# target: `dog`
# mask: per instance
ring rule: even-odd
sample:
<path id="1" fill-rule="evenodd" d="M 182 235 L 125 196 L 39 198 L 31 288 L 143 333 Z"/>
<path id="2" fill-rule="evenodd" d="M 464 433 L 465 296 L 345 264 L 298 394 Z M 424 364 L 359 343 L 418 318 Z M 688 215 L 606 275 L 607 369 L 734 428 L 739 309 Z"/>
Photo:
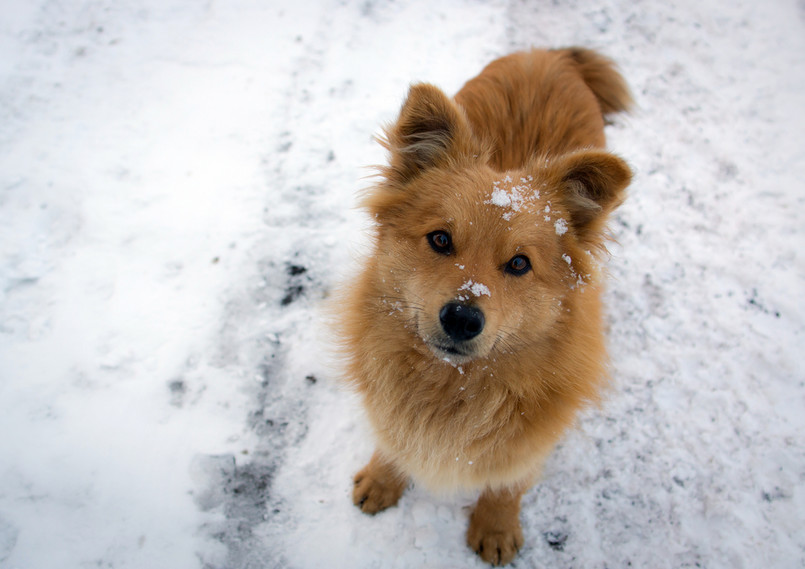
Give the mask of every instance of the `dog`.
<path id="1" fill-rule="evenodd" d="M 389 164 L 379 167 L 378 182 L 363 195 L 362 206 L 373 219 L 372 251 L 339 303 L 346 380 L 360 396 L 376 438 L 376 450 L 367 465 L 354 476 L 353 501 L 363 512 L 373 514 L 396 504 L 412 479 L 434 490 L 474 489 L 481 493 L 468 521 L 467 544 L 487 562 L 497 566 L 511 562 L 524 541 L 519 519 L 521 495 L 536 481 L 541 465 L 580 408 L 596 399 L 608 376 L 602 318 L 600 257 L 605 253 L 607 217 L 623 201 L 632 173 L 623 160 L 605 150 L 605 116 L 630 108 L 631 93 L 612 61 L 590 49 L 574 48 L 517 52 L 491 62 L 451 99 L 435 85 L 412 84 L 397 119 L 380 140 L 389 153 Z"/>

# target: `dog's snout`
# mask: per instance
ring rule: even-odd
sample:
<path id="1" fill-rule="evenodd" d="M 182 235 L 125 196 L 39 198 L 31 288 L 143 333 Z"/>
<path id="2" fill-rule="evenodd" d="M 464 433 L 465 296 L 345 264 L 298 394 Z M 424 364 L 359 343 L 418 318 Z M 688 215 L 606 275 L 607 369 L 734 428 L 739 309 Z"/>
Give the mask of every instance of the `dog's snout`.
<path id="1" fill-rule="evenodd" d="M 483 330 L 485 321 L 483 313 L 481 310 L 475 307 L 458 303 L 448 303 L 442 307 L 439 314 L 442 327 L 446 334 L 455 342 L 461 342 L 469 340 L 479 335 Z"/>

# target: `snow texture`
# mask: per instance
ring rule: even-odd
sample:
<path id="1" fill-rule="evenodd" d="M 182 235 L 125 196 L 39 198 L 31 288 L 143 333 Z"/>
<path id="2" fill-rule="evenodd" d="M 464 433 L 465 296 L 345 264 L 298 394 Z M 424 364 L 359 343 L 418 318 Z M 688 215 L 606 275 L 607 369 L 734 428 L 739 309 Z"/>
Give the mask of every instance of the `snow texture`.
<path id="1" fill-rule="evenodd" d="M 489 199 L 483 203 L 491 205 L 506 209 L 501 218 L 509 222 L 514 214 L 521 211 L 525 205 L 527 210 L 531 210 L 528 206 L 532 205 L 533 201 L 540 197 L 540 192 L 532 189 L 529 182 L 534 181 L 530 175 L 528 178 L 521 178 L 518 184 L 513 183 L 511 176 L 507 175 L 501 180 L 495 181 Z"/>
<path id="2" fill-rule="evenodd" d="M 475 282 L 469 279 L 457 290 L 462 291 L 466 290 L 472 293 L 475 297 L 479 297 L 483 295 L 490 296 L 492 295 L 488 287 L 484 284 Z"/>
<path id="3" fill-rule="evenodd" d="M 805 4 L 798 0 L 750 2 L 616 0 L 551 2 L 452 0 L 444 2 L 298 2 L 150 0 L 5 1 L 0 24 L 0 437 L 0 568 L 414 568 L 483 567 L 463 541 L 472 496 L 432 496 L 414 484 L 395 508 L 370 518 L 350 504 L 351 476 L 369 458 L 373 445 L 358 402 L 338 384 L 321 303 L 365 251 L 368 220 L 354 208 L 355 194 L 384 155 L 371 136 L 394 117 L 411 81 L 430 81 L 453 93 L 493 58 L 529 46 L 592 45 L 616 59 L 634 91 L 639 109 L 606 127 L 609 143 L 637 172 L 628 199 L 614 217 L 607 299 L 613 381 L 602 406 L 586 411 L 546 464 L 542 480 L 523 499 L 522 518 L 526 541 L 515 567 L 790 568 L 805 566 L 805 308 L 805 218 Z"/>

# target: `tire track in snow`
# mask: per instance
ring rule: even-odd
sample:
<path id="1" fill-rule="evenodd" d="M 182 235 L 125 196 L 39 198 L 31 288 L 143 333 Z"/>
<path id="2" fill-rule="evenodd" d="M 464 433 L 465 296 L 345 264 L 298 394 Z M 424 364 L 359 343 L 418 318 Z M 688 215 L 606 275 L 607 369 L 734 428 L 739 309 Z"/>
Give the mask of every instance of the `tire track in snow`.
<path id="1" fill-rule="evenodd" d="M 284 509 L 283 498 L 272 494 L 272 484 L 277 471 L 282 468 L 287 449 L 300 443 L 307 434 L 307 400 L 316 388 L 321 370 L 320 359 L 308 351 L 317 349 L 313 323 L 316 304 L 327 294 L 332 239 L 328 237 L 335 218 L 325 194 L 330 189 L 325 182 L 338 169 L 333 150 L 306 138 L 324 109 L 316 110 L 320 94 L 311 92 L 312 77 L 320 72 L 326 24 L 335 5 L 323 7 L 314 26 L 300 27 L 290 84 L 283 89 L 273 114 L 276 121 L 266 127 L 273 135 L 261 161 L 265 184 L 264 235 L 248 256 L 253 263 L 249 279 L 229 302 L 220 337 L 219 356 L 222 365 L 249 379 L 245 381 L 252 405 L 244 419 L 245 429 L 257 443 L 239 455 L 213 455 L 196 457 L 193 468 L 196 479 L 205 481 L 195 498 L 201 511 L 220 511 L 225 519 L 202 528 L 202 533 L 226 546 L 226 555 L 203 559 L 205 568 L 224 567 L 228 569 L 284 567 L 287 563 L 277 555 L 276 547 L 260 533 L 265 524 L 283 523 Z"/>

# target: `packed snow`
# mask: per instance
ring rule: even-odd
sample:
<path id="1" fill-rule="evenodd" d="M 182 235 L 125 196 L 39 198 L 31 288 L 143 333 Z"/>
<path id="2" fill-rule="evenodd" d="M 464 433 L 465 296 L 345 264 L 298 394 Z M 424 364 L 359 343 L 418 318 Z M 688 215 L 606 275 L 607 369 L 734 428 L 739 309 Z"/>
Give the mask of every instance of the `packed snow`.
<path id="1" fill-rule="evenodd" d="M 613 56 L 633 89 L 639 109 L 607 126 L 608 145 L 636 170 L 628 199 L 614 217 L 607 299 L 613 382 L 601 406 L 586 411 L 547 462 L 540 482 L 523 499 L 524 546 L 514 567 L 791 568 L 805 566 L 805 260 L 805 5 L 801 1 L 749 2 L 616 0 L 552 2 L 512 0 L 260 2 L 7 0 L 0 12 L 0 510 L 0 569 L 112 568 L 460 568 L 484 566 L 463 543 L 472 495 L 434 496 L 413 483 L 397 507 L 370 518 L 351 505 L 351 475 L 367 461 L 374 446 L 357 399 L 340 385 L 324 304 L 367 249 L 368 220 L 354 205 L 385 156 L 372 136 L 395 117 L 411 81 L 429 81 L 452 93 L 495 57 L 531 46 L 585 45 Z"/>

